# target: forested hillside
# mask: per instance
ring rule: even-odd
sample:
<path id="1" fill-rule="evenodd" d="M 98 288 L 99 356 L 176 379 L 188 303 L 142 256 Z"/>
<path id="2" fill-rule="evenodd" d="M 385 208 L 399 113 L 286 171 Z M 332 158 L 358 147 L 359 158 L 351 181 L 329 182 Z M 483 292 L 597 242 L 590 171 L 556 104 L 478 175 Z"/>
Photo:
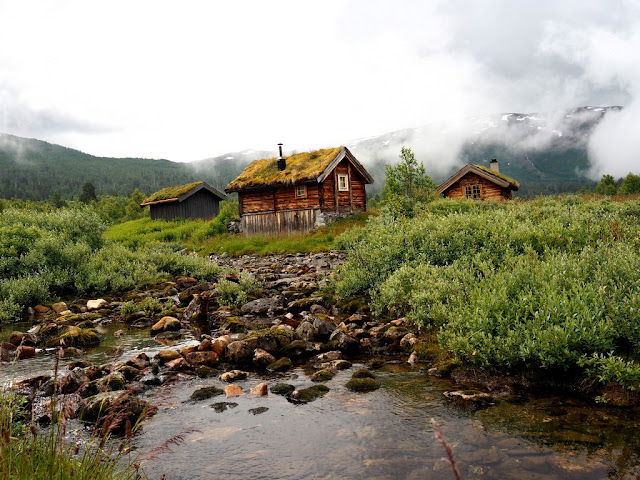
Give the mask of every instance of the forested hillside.
<path id="1" fill-rule="evenodd" d="M 0 134 L 0 198 L 14 198 L 38 200 L 50 198 L 56 192 L 63 198 L 77 197 L 84 183 L 91 182 L 96 188 L 98 194 L 109 195 L 129 195 L 136 188 L 145 193 L 150 193 L 171 185 L 184 184 L 196 181 L 205 181 L 218 188 L 223 189 L 253 157 L 248 156 L 244 162 L 224 160 L 224 157 L 217 157 L 200 163 L 200 168 L 195 168 L 191 164 L 179 163 L 166 160 L 158 160 L 139 158 L 117 158 L 97 157 L 72 149 L 34 139 L 27 139 L 10 135 Z"/>

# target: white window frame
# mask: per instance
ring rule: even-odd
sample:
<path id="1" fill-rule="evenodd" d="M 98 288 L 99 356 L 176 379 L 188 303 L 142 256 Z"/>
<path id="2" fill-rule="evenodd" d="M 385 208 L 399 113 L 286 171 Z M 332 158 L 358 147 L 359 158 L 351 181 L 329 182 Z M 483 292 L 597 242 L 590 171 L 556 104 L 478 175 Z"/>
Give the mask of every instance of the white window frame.
<path id="1" fill-rule="evenodd" d="M 469 185 L 465 185 L 465 198 L 470 199 L 477 200 L 481 200 L 482 198 L 482 189 L 480 185 L 478 184 L 467 184 Z"/>
<path id="2" fill-rule="evenodd" d="M 349 191 L 349 182 L 348 175 L 346 174 L 338 174 L 338 191 Z M 342 185 L 342 180 L 344 183 L 344 185 Z"/>
<path id="3" fill-rule="evenodd" d="M 307 186 L 305 185 L 299 185 L 297 186 L 296 187 L 296 198 L 306 198 L 307 196 Z"/>

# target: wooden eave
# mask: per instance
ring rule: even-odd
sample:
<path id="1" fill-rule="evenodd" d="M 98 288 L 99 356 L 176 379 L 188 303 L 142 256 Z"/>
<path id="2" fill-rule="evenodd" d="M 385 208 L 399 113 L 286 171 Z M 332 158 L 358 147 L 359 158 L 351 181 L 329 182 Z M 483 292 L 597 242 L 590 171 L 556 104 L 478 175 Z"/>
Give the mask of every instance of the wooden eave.
<path id="1" fill-rule="evenodd" d="M 474 173 L 481 177 L 486 179 L 499 186 L 505 188 L 509 188 L 515 191 L 519 189 L 518 185 L 508 181 L 496 175 L 494 175 L 472 164 L 467 164 L 439 186 L 437 190 L 438 194 L 441 194 L 462 178 L 469 173 Z"/>
<path id="2" fill-rule="evenodd" d="M 353 156 L 349 150 L 345 147 L 327 167 L 319 177 L 318 175 L 316 181 L 321 184 L 345 157 L 364 178 L 366 184 L 374 184 L 374 179 L 360 162 Z"/>
<path id="3" fill-rule="evenodd" d="M 215 196 L 220 200 L 225 200 L 228 198 L 227 195 L 221 192 L 213 187 L 209 185 L 205 182 L 203 182 L 198 185 L 184 194 L 177 197 L 172 198 L 153 201 L 149 202 L 145 202 L 140 205 L 141 207 L 158 204 L 165 203 L 176 202 L 181 202 L 185 200 L 194 194 L 203 189 L 207 190 Z"/>

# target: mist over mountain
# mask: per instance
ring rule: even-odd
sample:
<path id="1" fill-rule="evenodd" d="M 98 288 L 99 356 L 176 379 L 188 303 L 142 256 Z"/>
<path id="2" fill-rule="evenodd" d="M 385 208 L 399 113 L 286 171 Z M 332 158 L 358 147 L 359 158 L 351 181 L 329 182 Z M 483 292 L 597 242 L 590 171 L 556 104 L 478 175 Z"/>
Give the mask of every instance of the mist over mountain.
<path id="1" fill-rule="evenodd" d="M 344 143 L 371 172 L 376 181 L 369 189 L 369 195 L 379 194 L 384 182 L 384 164 L 396 162 L 402 146 L 412 148 L 434 181 L 441 182 L 466 163 L 488 164 L 491 158 L 499 159 L 501 172 L 518 180 L 521 186 L 518 196 L 576 191 L 582 187 L 592 187 L 601 171 L 595 170 L 589 156 L 590 139 L 604 118 L 621 111 L 621 107 L 587 107 L 552 113 L 511 113 L 443 120 L 415 128 L 409 128 Z M 76 196 L 85 182 L 93 183 L 100 194 L 128 195 L 137 188 L 146 194 L 167 186 L 202 180 L 222 190 L 253 160 L 276 155 L 276 147 L 271 151 L 248 150 L 228 153 L 189 163 L 182 163 L 154 159 L 96 157 L 79 151 L 34 139 L 29 139 L 0 133 L 0 198 L 49 199 L 55 191 L 64 198 Z M 285 155 L 296 151 L 287 151 L 285 143 Z"/>

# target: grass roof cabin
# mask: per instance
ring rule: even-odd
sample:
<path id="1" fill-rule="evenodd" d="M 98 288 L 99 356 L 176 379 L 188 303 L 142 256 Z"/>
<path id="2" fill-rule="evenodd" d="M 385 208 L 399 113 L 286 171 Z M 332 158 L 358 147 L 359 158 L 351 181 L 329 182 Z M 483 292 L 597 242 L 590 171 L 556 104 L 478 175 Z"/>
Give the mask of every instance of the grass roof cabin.
<path id="1" fill-rule="evenodd" d="M 509 200 L 513 198 L 512 192 L 519 190 L 519 184 L 516 180 L 499 173 L 499 166 L 497 160 L 493 159 L 490 164 L 490 168 L 474 164 L 467 164 L 438 187 L 438 193 L 447 198 L 464 198 L 478 200 Z"/>
<path id="2" fill-rule="evenodd" d="M 365 185 L 373 183 L 373 178 L 365 168 L 345 146 L 293 154 L 286 158 L 282 157 L 282 148 L 280 144 L 280 156 L 254 161 L 232 182 L 225 189 L 226 193 L 238 192 L 239 209 L 243 231 L 248 234 L 257 233 L 273 234 L 298 231 L 307 231 L 322 224 L 330 218 L 366 211 L 366 196 Z"/>
<path id="3" fill-rule="evenodd" d="M 169 220 L 177 218 L 201 218 L 208 219 L 217 216 L 219 212 L 219 201 L 228 199 L 226 195 L 204 182 L 196 182 L 185 185 L 165 188 L 153 194 L 142 203 L 141 207 L 150 206 L 150 214 L 152 219 L 162 219 Z"/>

